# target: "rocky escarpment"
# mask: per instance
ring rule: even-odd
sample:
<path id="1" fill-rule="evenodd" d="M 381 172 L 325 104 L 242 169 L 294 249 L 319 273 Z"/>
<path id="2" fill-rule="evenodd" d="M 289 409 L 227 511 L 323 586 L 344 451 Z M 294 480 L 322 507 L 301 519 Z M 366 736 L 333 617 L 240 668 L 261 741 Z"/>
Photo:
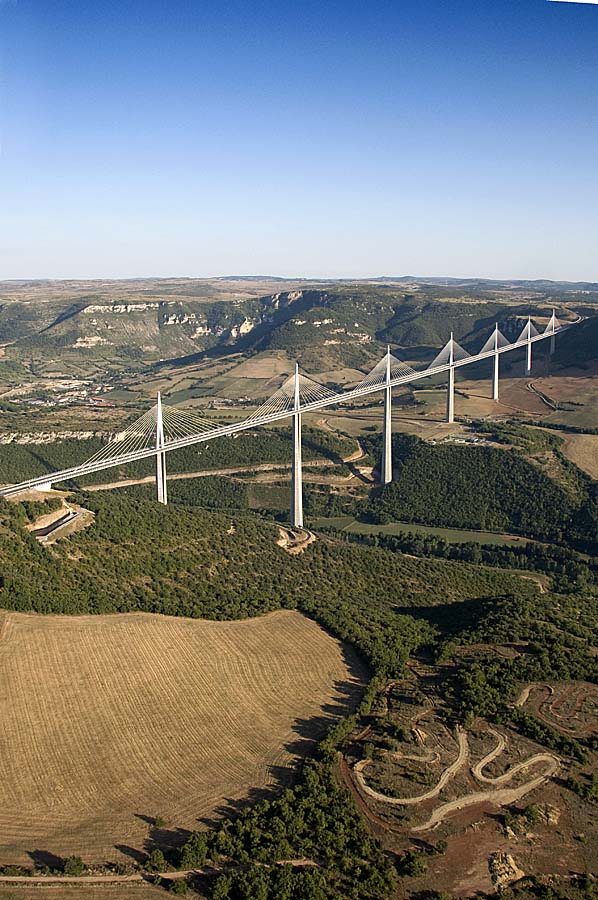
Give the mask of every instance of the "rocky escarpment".
<path id="1" fill-rule="evenodd" d="M 104 438 L 108 435 L 104 432 L 86 431 L 38 431 L 29 433 L 19 432 L 0 432 L 0 445 L 4 445 L 13 443 L 25 445 L 32 444 L 46 444 L 66 440 L 76 440 L 83 441 L 90 440 L 94 438 Z"/>

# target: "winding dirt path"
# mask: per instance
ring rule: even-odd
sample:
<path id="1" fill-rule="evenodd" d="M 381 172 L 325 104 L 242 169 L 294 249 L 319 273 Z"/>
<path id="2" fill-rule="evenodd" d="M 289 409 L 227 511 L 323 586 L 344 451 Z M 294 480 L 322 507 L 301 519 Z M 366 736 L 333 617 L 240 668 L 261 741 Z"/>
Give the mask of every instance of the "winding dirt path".
<path id="1" fill-rule="evenodd" d="M 414 832 L 421 832 L 433 829 L 452 813 L 477 804 L 488 803 L 498 806 L 509 806 L 541 785 L 556 773 L 560 766 L 560 759 L 549 752 L 536 754 L 523 761 L 512 766 L 502 775 L 492 777 L 485 775 L 483 770 L 495 759 L 503 753 L 506 747 L 506 737 L 491 727 L 490 731 L 495 737 L 498 743 L 484 757 L 471 767 L 471 773 L 479 781 L 496 789 L 476 792 L 460 797 L 442 804 L 435 809 L 426 822 L 410 829 Z M 459 752 L 456 760 L 444 770 L 436 786 L 424 794 L 411 798 L 393 798 L 373 789 L 367 785 L 363 773 L 370 760 L 360 760 L 353 768 L 353 775 L 360 791 L 376 800 L 392 806 L 413 806 L 436 797 L 452 777 L 466 765 L 469 759 L 470 751 L 467 733 L 460 728 L 457 734 L 459 746 Z M 502 787 L 519 773 L 539 764 L 543 765 L 543 771 L 524 784 L 513 788 Z M 394 753 L 392 757 L 419 761 L 427 759 L 420 755 Z M 524 702 L 534 685 L 530 685 L 523 691 Z"/>
<path id="2" fill-rule="evenodd" d="M 547 689 L 550 695 L 554 693 L 554 690 L 548 683 L 534 682 L 523 688 L 519 696 L 515 701 L 513 705 L 516 707 L 522 707 L 528 700 L 532 691 L 536 688 L 542 687 Z"/>
<path id="3" fill-rule="evenodd" d="M 557 766 L 551 774 L 559 767 L 559 760 L 554 754 L 546 753 L 538 753 L 521 762 L 510 767 L 506 772 L 499 776 L 491 777 L 483 775 L 483 769 L 496 758 L 501 755 L 506 746 L 506 740 L 504 736 L 494 729 L 490 729 L 491 733 L 495 735 L 498 740 L 496 747 L 474 766 L 472 768 L 473 775 L 480 781 L 487 784 L 496 785 L 501 785 L 511 780 L 516 774 L 527 769 L 538 762 L 545 762 L 551 765 L 555 764 Z"/>
<path id="4" fill-rule="evenodd" d="M 412 831 L 419 832 L 430 830 L 438 825 L 450 814 L 470 806 L 483 803 L 491 803 L 498 806 L 508 806 L 516 802 L 525 795 L 545 783 L 548 778 L 555 774 L 559 767 L 559 761 L 550 754 L 538 754 L 526 761 L 513 768 L 499 778 L 511 777 L 519 771 L 539 762 L 546 762 L 550 769 L 517 788 L 503 789 L 473 793 L 443 804 L 436 809 L 425 823 L 413 828 Z"/>
<path id="5" fill-rule="evenodd" d="M 362 773 L 364 768 L 372 761 L 362 760 L 355 764 L 353 771 L 361 789 L 369 796 L 386 804 L 401 806 L 416 805 L 437 796 L 448 782 L 466 763 L 469 757 L 469 745 L 466 732 L 459 728 L 457 735 L 459 748 L 458 755 L 454 762 L 445 769 L 436 785 L 424 794 L 408 798 L 392 798 L 368 786 Z M 422 759 L 422 756 L 414 757 L 395 753 L 395 758 Z"/>

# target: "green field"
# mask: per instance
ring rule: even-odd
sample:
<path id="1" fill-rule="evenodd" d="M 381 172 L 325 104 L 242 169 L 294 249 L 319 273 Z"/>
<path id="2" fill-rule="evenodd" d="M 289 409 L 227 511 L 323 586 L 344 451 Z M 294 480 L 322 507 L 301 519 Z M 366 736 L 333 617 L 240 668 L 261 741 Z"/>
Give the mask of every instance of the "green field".
<path id="1" fill-rule="evenodd" d="M 482 544 L 493 544 L 501 546 L 518 544 L 522 545 L 528 543 L 528 539 L 510 534 L 422 525 L 413 523 L 395 522 L 383 525 L 362 523 L 349 516 L 341 517 L 320 518 L 314 519 L 311 525 L 316 529 L 323 526 L 327 526 L 351 533 L 368 534 L 398 535 L 408 533 L 431 535 L 445 540 L 450 543 L 457 543 L 476 542 Z"/>

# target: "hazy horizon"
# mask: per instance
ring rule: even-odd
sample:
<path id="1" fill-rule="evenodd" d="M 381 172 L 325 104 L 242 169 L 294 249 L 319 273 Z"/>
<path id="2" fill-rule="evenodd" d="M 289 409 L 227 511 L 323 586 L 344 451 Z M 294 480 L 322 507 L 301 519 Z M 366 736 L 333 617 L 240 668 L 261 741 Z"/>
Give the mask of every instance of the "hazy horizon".
<path id="1" fill-rule="evenodd" d="M 27 276 L 8 278 L 0 278 L 0 283 L 40 282 L 103 281 L 199 280 L 205 281 L 228 280 L 282 281 L 287 282 L 356 282 L 413 281 L 417 282 L 434 281 L 493 281 L 509 283 L 524 282 L 545 282 L 575 284 L 598 284 L 598 279 L 578 279 L 535 277 L 468 275 L 358 275 L 353 277 L 329 275 L 318 276 L 253 273 L 238 274 L 234 273 L 222 273 L 214 275 L 172 274 L 161 275 L 124 275 L 120 276 L 104 275 L 74 276 Z"/>

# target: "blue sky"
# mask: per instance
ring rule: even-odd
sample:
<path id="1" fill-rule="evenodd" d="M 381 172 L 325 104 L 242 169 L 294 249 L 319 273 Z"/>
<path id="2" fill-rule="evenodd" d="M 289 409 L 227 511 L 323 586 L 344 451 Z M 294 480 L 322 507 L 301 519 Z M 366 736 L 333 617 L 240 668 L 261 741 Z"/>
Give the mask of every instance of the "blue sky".
<path id="1" fill-rule="evenodd" d="M 351 277 L 393 274 L 543 277 L 598 281 L 598 10 L 595 6 L 539 0 L 389 0 L 385 2 L 181 2 L 177 0 L 0 0 L 0 277 L 115 277 L 254 273 L 314 277 Z"/>

